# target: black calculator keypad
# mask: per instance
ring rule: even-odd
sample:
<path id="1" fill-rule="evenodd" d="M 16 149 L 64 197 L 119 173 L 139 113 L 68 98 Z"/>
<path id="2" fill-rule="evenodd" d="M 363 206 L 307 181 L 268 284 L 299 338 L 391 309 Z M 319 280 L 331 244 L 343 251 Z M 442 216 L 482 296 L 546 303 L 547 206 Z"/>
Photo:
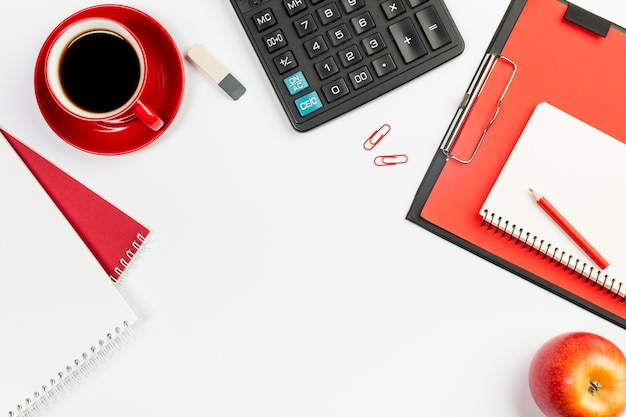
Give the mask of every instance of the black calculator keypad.
<path id="1" fill-rule="evenodd" d="M 349 111 L 419 76 L 463 52 L 464 42 L 442 0 L 231 0 L 238 17 L 293 127 L 299 131 L 306 131 Z"/>

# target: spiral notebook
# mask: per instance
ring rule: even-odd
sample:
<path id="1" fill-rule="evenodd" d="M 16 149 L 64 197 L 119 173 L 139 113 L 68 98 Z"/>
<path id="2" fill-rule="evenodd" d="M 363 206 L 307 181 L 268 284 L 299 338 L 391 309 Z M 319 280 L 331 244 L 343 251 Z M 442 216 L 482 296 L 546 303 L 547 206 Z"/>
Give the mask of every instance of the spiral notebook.
<path id="1" fill-rule="evenodd" d="M 150 233 L 149 229 L 101 197 L 28 147 L 4 130 L 0 129 L 0 133 L 8 141 L 62 212 L 81 236 L 112 280 L 116 281 L 120 279 L 138 253 L 142 248 Z"/>
<path id="2" fill-rule="evenodd" d="M 0 415 L 17 416 L 30 415 L 61 394 L 93 365 L 101 362 L 114 346 L 125 340 L 138 318 L 82 239 L 8 142 L 0 139 L 0 235 L 0 263 L 2 267 L 0 297 L 0 327 L 4 336 L 0 350 Z"/>
<path id="3" fill-rule="evenodd" d="M 626 288 L 621 282 L 626 279 L 626 240 L 626 200 L 618 185 L 626 185 L 626 145 L 578 119 L 547 103 L 541 103 L 535 109 L 478 214 L 494 229 L 499 229 L 528 249 L 533 248 L 545 255 L 546 259 L 574 270 L 585 277 L 592 279 L 600 286 L 621 296 L 626 296 Z M 609 262 L 609 266 L 602 271 L 537 204 L 530 196 L 529 187 L 540 191 L 561 213 Z"/>

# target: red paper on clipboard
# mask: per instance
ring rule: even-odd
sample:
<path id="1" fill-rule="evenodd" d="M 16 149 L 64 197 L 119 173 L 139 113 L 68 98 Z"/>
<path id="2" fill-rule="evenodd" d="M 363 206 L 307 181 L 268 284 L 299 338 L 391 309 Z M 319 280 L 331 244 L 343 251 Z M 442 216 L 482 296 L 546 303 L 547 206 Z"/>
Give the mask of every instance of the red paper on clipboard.
<path id="1" fill-rule="evenodd" d="M 488 232 L 478 212 L 536 106 L 542 102 L 549 102 L 577 118 L 621 141 L 626 143 L 626 126 L 623 122 L 626 106 L 626 33 L 624 29 L 570 3 L 558 0 L 513 0 L 461 105 L 446 136 L 417 192 L 407 218 L 415 223 L 488 260 L 621 326 L 626 327 L 626 276 L 624 289 L 618 296 L 587 277 L 580 277 L 565 268 L 543 258 L 496 233 Z M 589 161 L 591 165 L 603 161 Z"/>

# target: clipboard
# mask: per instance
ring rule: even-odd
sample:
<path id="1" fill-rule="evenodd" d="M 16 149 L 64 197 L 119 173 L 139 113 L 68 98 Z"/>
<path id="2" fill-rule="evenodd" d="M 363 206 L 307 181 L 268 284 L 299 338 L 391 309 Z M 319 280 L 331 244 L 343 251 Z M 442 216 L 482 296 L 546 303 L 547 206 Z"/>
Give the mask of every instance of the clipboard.
<path id="1" fill-rule="evenodd" d="M 592 275 L 581 275 L 559 262 L 546 258 L 522 242 L 506 239 L 492 228 L 477 214 L 538 103 L 548 102 L 580 120 L 621 141 L 626 143 L 626 125 L 623 121 L 626 110 L 626 29 L 565 0 L 512 0 L 487 50 L 417 191 L 406 218 L 410 221 L 449 241 L 626 329 L 626 283 L 606 283 Z M 589 161 L 589 166 L 580 169 L 590 169 L 603 161 Z M 616 184 L 615 192 L 625 192 L 623 185 Z M 616 292 L 614 285 L 621 285 Z"/>

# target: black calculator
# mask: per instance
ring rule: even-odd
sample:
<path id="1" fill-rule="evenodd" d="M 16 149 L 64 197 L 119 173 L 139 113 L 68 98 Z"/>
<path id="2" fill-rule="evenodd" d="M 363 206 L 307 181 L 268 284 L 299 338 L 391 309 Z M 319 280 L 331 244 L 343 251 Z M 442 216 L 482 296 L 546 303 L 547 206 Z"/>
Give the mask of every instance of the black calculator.
<path id="1" fill-rule="evenodd" d="M 464 48 L 464 42 L 443 0 L 231 0 L 237 15 L 293 127 L 298 131 L 307 131 L 341 115 L 421 75 L 460 54 Z"/>

